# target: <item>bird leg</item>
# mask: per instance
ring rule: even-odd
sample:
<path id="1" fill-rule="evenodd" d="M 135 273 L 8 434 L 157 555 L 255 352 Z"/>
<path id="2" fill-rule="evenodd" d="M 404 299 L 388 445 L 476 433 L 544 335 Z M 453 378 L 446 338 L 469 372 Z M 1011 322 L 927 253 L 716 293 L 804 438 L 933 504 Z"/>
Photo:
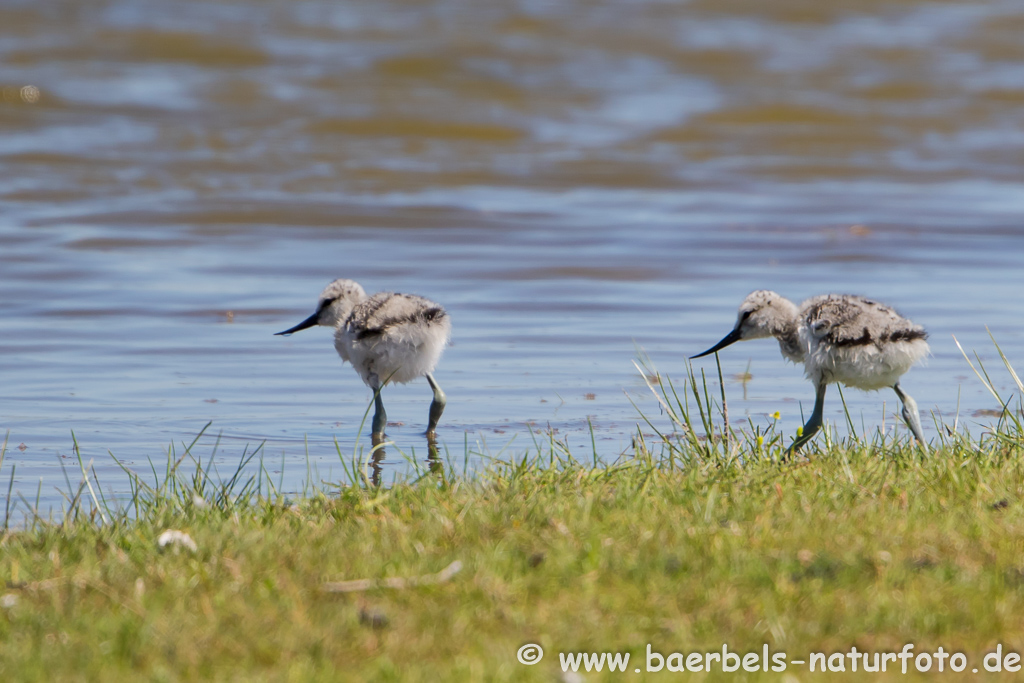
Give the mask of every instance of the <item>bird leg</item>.
<path id="1" fill-rule="evenodd" d="M 902 391 L 898 381 L 893 387 L 903 405 L 902 410 L 902 417 L 909 427 L 917 440 L 922 446 L 925 445 L 917 404 L 911 396 Z"/>
<path id="2" fill-rule="evenodd" d="M 812 414 L 806 423 L 803 427 L 802 433 L 787 450 L 787 455 L 794 453 L 815 435 L 822 425 L 823 419 L 823 407 L 827 384 L 821 381 L 816 388 L 816 399 Z"/>
<path id="3" fill-rule="evenodd" d="M 375 382 L 373 388 L 374 392 L 375 410 L 374 416 L 372 422 L 372 436 L 378 435 L 383 436 L 387 420 L 387 416 L 383 404 L 381 396 L 382 387 L 379 382 Z"/>
<path id="4" fill-rule="evenodd" d="M 433 398 L 429 410 L 429 419 L 427 431 L 427 435 L 431 435 L 435 434 L 436 427 L 443 413 L 446 403 L 446 395 L 434 379 L 428 372 L 425 376 L 433 391 Z"/>

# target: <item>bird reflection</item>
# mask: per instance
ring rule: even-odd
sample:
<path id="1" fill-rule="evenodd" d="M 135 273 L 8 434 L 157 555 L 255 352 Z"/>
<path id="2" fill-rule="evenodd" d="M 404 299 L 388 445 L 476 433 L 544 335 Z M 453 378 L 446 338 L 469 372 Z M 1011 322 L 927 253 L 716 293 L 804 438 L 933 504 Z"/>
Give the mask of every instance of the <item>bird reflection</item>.
<path id="1" fill-rule="evenodd" d="M 370 439 L 373 447 L 368 464 L 370 469 L 369 478 L 374 487 L 381 486 L 381 476 L 386 455 L 386 450 L 383 445 L 386 439 L 381 435 L 373 434 Z M 427 454 L 426 463 L 430 472 L 443 479 L 444 475 L 443 461 L 440 456 L 436 438 L 432 435 L 427 435 Z"/>
<path id="2" fill-rule="evenodd" d="M 444 472 L 443 463 L 439 453 L 436 438 L 429 434 L 427 438 L 428 452 L 428 456 L 426 461 L 430 472 L 440 478 L 444 479 Z"/>
<path id="3" fill-rule="evenodd" d="M 381 479 L 382 468 L 381 464 L 384 460 L 386 456 L 386 452 L 383 446 L 384 439 L 384 435 L 374 433 L 371 437 L 371 442 L 373 447 L 372 454 L 369 464 L 371 471 L 370 480 L 375 487 L 380 487 Z"/>

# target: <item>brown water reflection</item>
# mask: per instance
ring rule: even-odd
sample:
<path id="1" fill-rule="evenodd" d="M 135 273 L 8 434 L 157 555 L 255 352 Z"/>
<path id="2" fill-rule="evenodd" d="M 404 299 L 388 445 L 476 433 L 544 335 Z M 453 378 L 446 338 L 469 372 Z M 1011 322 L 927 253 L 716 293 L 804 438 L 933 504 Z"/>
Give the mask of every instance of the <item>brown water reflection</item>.
<path id="1" fill-rule="evenodd" d="M 548 427 L 587 450 L 592 423 L 601 456 L 613 457 L 627 446 L 638 420 L 624 393 L 656 412 L 630 362 L 640 345 L 672 376 L 732 320 L 737 302 L 750 290 L 767 286 L 796 299 L 829 290 L 863 293 L 888 301 L 932 331 L 934 357 L 904 380 L 924 410 L 964 414 L 997 408 L 968 374 L 950 335 L 989 356 L 988 324 L 1011 359 L 1024 364 L 1021 300 L 1024 202 L 1024 9 L 1017 2 L 743 2 L 394 2 L 94 0 L 16 1 L 0 4 L 0 352 L 0 427 L 27 450 L 8 453 L 21 485 L 57 481 L 72 429 L 105 474 L 106 448 L 141 467 L 212 420 L 228 445 L 267 441 L 267 452 L 285 456 L 285 477 L 295 488 L 305 476 L 305 441 L 319 481 L 341 475 L 334 439 L 349 453 L 369 397 L 349 369 L 339 367 L 327 333 L 285 342 L 270 337 L 334 277 L 352 277 L 372 288 L 418 292 L 444 303 L 453 315 L 456 336 L 438 371 L 451 400 L 439 434 L 441 451 L 524 449 Z M 739 411 L 757 421 L 781 408 L 787 430 L 801 423 L 797 401 L 810 401 L 807 383 L 769 344 L 750 343 L 725 360 L 727 378 L 752 370 L 746 385 L 728 381 Z M 395 450 L 418 445 L 421 387 L 394 388 Z M 866 429 L 882 424 L 883 397 L 852 392 L 846 399 Z M 389 452 L 379 471 L 384 481 L 407 467 Z"/>

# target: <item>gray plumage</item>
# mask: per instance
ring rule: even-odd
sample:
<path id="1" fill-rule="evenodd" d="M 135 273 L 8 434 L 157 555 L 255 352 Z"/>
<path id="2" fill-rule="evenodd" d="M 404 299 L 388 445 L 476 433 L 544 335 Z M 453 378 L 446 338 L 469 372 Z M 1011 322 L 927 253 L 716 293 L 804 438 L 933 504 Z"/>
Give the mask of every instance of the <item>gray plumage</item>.
<path id="1" fill-rule="evenodd" d="M 803 364 L 806 375 L 816 388 L 815 410 L 790 450 L 798 449 L 821 427 L 824 395 L 827 384 L 838 383 L 866 390 L 892 387 L 903 402 L 903 416 L 918 440 L 924 444 L 916 402 L 899 386 L 899 378 L 929 352 L 924 328 L 899 315 L 889 306 L 861 296 L 829 294 L 808 299 L 798 307 L 775 292 L 760 290 L 749 294 L 740 306 L 734 329 L 715 346 L 693 358 L 710 354 L 741 340 L 770 337 L 776 338 L 783 356 L 794 362 Z"/>
<path id="2" fill-rule="evenodd" d="M 286 335 L 317 325 L 335 328 L 335 348 L 342 360 L 351 363 L 364 382 L 374 390 L 376 407 L 373 423 L 373 437 L 382 437 L 386 416 L 380 394 L 385 385 L 392 382 L 405 383 L 422 376 L 426 378 L 435 394 L 430 408 L 427 433 L 432 437 L 446 403 L 446 396 L 431 376 L 450 338 L 451 330 L 450 317 L 442 306 L 424 297 L 401 293 L 383 292 L 367 297 L 362 287 L 351 280 L 340 279 L 332 282 L 321 292 L 315 313 L 294 327 L 276 334 Z"/>
<path id="3" fill-rule="evenodd" d="M 450 336 L 451 325 L 450 318 L 442 306 L 426 298 L 408 294 L 383 292 L 374 295 L 355 305 L 335 334 L 335 345 L 340 355 L 347 358 L 368 385 L 374 387 L 383 382 L 405 383 L 433 371 Z"/>

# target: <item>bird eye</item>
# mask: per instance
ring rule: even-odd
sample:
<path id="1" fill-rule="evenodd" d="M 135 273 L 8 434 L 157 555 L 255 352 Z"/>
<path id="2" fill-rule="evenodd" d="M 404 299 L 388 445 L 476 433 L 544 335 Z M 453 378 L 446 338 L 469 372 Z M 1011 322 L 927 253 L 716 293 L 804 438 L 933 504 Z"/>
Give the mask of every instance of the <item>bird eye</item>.
<path id="1" fill-rule="evenodd" d="M 751 315 L 753 311 L 751 310 L 746 310 L 748 311 L 743 311 L 740 318 L 740 324 L 741 324 L 747 320 Z"/>

